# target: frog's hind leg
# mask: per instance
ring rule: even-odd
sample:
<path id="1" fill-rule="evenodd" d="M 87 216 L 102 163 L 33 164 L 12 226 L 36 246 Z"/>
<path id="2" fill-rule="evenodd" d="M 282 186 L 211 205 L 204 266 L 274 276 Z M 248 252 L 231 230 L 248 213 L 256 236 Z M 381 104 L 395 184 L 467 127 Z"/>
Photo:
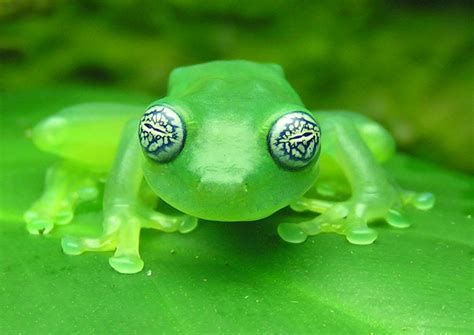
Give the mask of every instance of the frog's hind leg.
<path id="1" fill-rule="evenodd" d="M 51 167 L 47 172 L 45 189 L 40 199 L 24 214 L 28 229 L 32 234 L 47 233 L 53 229 L 54 225 L 65 224 L 71 221 L 76 205 L 81 202 L 97 198 L 97 182 L 100 177 L 105 176 L 111 165 L 117 150 L 120 134 L 127 121 L 139 116 L 142 108 L 138 106 L 107 103 L 88 103 L 70 106 L 43 120 L 32 129 L 32 141 L 40 149 L 61 157 L 63 161 Z"/>
<path id="2" fill-rule="evenodd" d="M 45 188 L 39 199 L 25 212 L 24 216 L 27 226 L 27 230 L 32 234 L 47 234 L 53 229 L 55 225 L 63 225 L 71 222 L 73 218 L 76 207 L 79 203 L 96 199 L 98 195 L 98 176 L 90 172 L 88 172 L 67 161 L 63 161 L 54 165 L 49 168 L 46 175 Z"/>

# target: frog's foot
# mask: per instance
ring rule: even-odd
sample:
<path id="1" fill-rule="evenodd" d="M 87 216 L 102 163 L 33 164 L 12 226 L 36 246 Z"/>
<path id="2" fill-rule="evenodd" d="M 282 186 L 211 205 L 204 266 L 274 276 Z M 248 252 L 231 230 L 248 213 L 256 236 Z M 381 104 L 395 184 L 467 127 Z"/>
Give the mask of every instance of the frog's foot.
<path id="1" fill-rule="evenodd" d="M 93 200 L 98 196 L 97 178 L 85 173 L 76 171 L 70 168 L 61 165 L 54 166 L 48 171 L 46 181 L 46 188 L 42 195 L 24 214 L 24 219 L 27 224 L 27 230 L 32 234 L 47 234 L 53 229 L 55 225 L 63 225 L 71 222 L 77 205 L 82 202 Z"/>
<path id="2" fill-rule="evenodd" d="M 152 210 L 148 208 L 141 207 L 139 210 L 140 214 L 144 220 L 143 221 L 143 228 L 151 228 L 159 230 L 166 232 L 174 232 L 178 231 L 181 233 L 188 233 L 192 231 L 197 227 L 198 223 L 198 219 L 192 216 L 184 214 L 179 216 L 174 216 L 163 214 L 159 212 Z"/>
<path id="3" fill-rule="evenodd" d="M 129 229 L 127 233 L 132 233 L 128 236 L 120 234 L 105 235 L 97 238 L 85 237 L 77 237 L 65 236 L 62 240 L 62 248 L 65 253 L 71 255 L 78 255 L 88 251 L 116 251 L 113 257 L 109 258 L 109 263 L 117 272 L 128 274 L 140 272 L 143 268 L 144 264 L 138 252 L 138 240 L 140 229 L 137 229 Z"/>
<path id="4" fill-rule="evenodd" d="M 197 219 L 186 215 L 176 217 L 163 214 L 150 209 L 137 207 L 134 211 L 127 207 L 116 207 L 109 210 L 105 217 L 104 226 L 105 234 L 98 238 L 84 237 L 64 237 L 62 241 L 62 248 L 65 253 L 71 255 L 78 255 L 88 251 L 111 251 L 116 250 L 114 256 L 109 259 L 109 264 L 117 271 L 121 273 L 130 274 L 140 272 L 143 268 L 144 264 L 139 254 L 139 237 L 141 228 L 153 228 L 168 232 L 181 231 L 179 232 L 186 233 L 194 229 L 197 225 Z"/>
<path id="5" fill-rule="evenodd" d="M 361 245 L 372 244 L 377 238 L 377 233 L 374 229 L 367 227 L 369 222 L 382 219 L 394 228 L 408 228 L 410 224 L 403 212 L 402 205 L 412 204 L 416 209 L 429 210 L 434 204 L 434 196 L 429 193 L 417 193 L 409 191 L 402 191 L 398 196 L 378 194 L 373 194 L 360 199 L 349 200 L 344 202 L 332 202 L 323 200 L 303 198 L 290 207 L 296 211 L 314 211 L 322 214 L 310 220 L 296 224 L 292 223 L 281 223 L 278 228 L 278 233 L 285 241 L 293 243 L 303 243 L 307 237 L 324 232 L 334 232 L 345 235 L 350 243 Z"/>
<path id="6" fill-rule="evenodd" d="M 115 249 L 117 244 L 117 238 L 115 233 L 110 235 L 96 238 L 88 237 L 84 237 L 64 236 L 61 242 L 64 253 L 71 255 L 79 255 L 87 251 L 111 251 Z"/>
<path id="7" fill-rule="evenodd" d="M 114 256 L 109 259 L 109 264 L 117 271 L 121 273 L 136 273 L 142 270 L 144 265 L 139 255 L 139 238 L 141 226 L 140 225 L 140 218 L 129 211 L 125 210 L 113 210 L 106 216 L 104 224 L 106 232 L 101 236 L 96 238 L 90 237 L 79 237 L 65 236 L 62 240 L 62 248 L 65 253 L 71 255 L 78 255 L 88 251 L 111 251 L 115 250 Z"/>
<path id="8" fill-rule="evenodd" d="M 363 216 L 351 212 L 352 204 L 343 202 L 341 203 L 336 203 L 322 214 L 310 220 L 299 223 L 283 223 L 279 225 L 278 232 L 281 238 L 286 241 L 292 243 L 301 243 L 305 241 L 308 236 L 312 236 L 324 232 L 334 232 L 345 235 L 349 242 L 356 244 L 371 244 L 377 239 L 377 232 L 367 226 L 367 218 Z"/>

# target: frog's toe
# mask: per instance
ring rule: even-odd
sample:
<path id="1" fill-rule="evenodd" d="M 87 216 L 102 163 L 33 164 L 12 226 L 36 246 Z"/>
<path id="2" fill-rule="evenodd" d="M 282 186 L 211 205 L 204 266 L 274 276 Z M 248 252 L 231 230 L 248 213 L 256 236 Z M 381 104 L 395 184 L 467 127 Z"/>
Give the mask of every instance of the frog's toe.
<path id="1" fill-rule="evenodd" d="M 391 226 L 397 228 L 406 228 L 410 227 L 410 223 L 409 221 L 406 217 L 400 210 L 394 209 L 389 209 L 385 217 L 386 222 Z"/>
<path id="2" fill-rule="evenodd" d="M 304 212 L 309 210 L 308 206 L 304 204 L 300 201 L 298 202 L 297 202 L 290 204 L 290 207 L 293 211 L 298 212 Z"/>
<path id="3" fill-rule="evenodd" d="M 62 248 L 64 253 L 70 255 L 79 255 L 83 253 L 85 251 L 82 245 L 80 238 L 76 238 L 71 236 L 66 236 L 62 238 L 61 243 Z"/>
<path id="4" fill-rule="evenodd" d="M 350 228 L 345 232 L 346 240 L 352 244 L 361 245 L 367 245 L 371 244 L 376 240 L 378 236 L 377 232 L 373 229 L 368 227 L 365 225 L 366 226 L 362 226 Z"/>
<path id="5" fill-rule="evenodd" d="M 49 233 L 54 228 L 54 224 L 53 220 L 50 219 L 45 217 L 35 216 L 34 217 L 32 213 L 27 212 L 25 215 L 25 219 L 27 223 L 26 227 L 29 233 L 31 234 L 38 235 L 42 234 L 45 235 Z"/>
<path id="6" fill-rule="evenodd" d="M 74 206 L 69 200 L 57 201 L 52 201 L 48 202 L 41 199 L 34 204 L 30 209 L 25 212 L 24 216 L 24 220 L 26 223 L 27 230 L 32 234 L 48 234 L 53 229 L 55 225 L 64 225 L 70 223 L 74 216 Z"/>
<path id="7" fill-rule="evenodd" d="M 180 224 L 178 229 L 180 233 L 188 233 L 192 231 L 196 228 L 198 224 L 198 220 L 197 218 L 192 216 L 186 215 L 185 217 Z"/>
<path id="8" fill-rule="evenodd" d="M 434 206 L 435 202 L 435 196 L 431 193 L 428 192 L 420 193 L 412 191 L 408 191 L 404 190 L 403 192 L 402 190 L 402 199 L 405 204 L 409 204 L 420 210 L 428 210 L 432 208 Z"/>
<path id="9" fill-rule="evenodd" d="M 88 201 L 92 201 L 98 198 L 99 194 L 99 190 L 97 186 L 95 185 L 88 185 L 87 187 L 83 187 L 77 190 L 77 194 L 79 201 L 84 202 Z"/>
<path id="10" fill-rule="evenodd" d="M 413 204 L 417 209 L 422 210 L 428 210 L 432 208 L 434 206 L 435 202 L 435 198 L 433 194 L 428 192 L 424 192 L 426 193 L 418 193 L 416 196 Z"/>
<path id="11" fill-rule="evenodd" d="M 109 259 L 109 264 L 117 271 L 121 273 L 128 274 L 133 274 L 141 271 L 144 267 L 144 263 L 142 259 L 137 255 L 120 255 L 118 256 L 114 256 Z"/>
<path id="12" fill-rule="evenodd" d="M 281 238 L 286 241 L 292 243 L 301 243 L 305 241 L 308 236 L 313 236 L 323 232 L 337 232 L 341 233 L 342 226 L 341 221 L 345 213 L 340 206 L 335 206 L 330 210 L 310 220 L 295 224 L 296 223 L 283 223 L 279 225 L 278 232 Z"/>
<path id="13" fill-rule="evenodd" d="M 86 251 L 110 251 L 115 249 L 117 244 L 116 239 L 114 235 L 106 235 L 101 237 L 81 237 L 67 236 L 63 237 L 61 242 L 64 253 L 71 255 L 77 255 L 81 254 Z"/>
<path id="14" fill-rule="evenodd" d="M 55 215 L 54 220 L 57 225 L 64 225 L 70 223 L 74 217 L 74 214 L 72 210 L 66 209 L 65 209 L 58 211 Z"/>
<path id="15" fill-rule="evenodd" d="M 285 241 L 291 243 L 300 243 L 304 242 L 307 238 L 307 234 L 304 230 L 301 224 L 287 223 L 281 223 L 278 227 L 277 231 L 278 231 L 279 236 Z"/>

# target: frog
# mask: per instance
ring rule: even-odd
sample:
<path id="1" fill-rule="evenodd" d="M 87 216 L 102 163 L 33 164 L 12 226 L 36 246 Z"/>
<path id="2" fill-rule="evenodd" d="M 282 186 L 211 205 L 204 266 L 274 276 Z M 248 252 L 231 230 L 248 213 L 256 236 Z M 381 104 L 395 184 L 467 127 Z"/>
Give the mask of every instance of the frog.
<path id="1" fill-rule="evenodd" d="M 257 222 L 285 208 L 302 214 L 303 219 L 278 222 L 277 234 L 286 242 L 301 243 L 309 237 L 325 232 L 341 234 L 353 245 L 370 245 L 377 239 L 377 231 L 368 225 L 375 221 L 384 221 L 397 229 L 411 226 L 406 213 L 408 205 L 420 210 L 428 210 L 435 204 L 432 193 L 407 190 L 399 186 L 384 168 L 382 164 L 395 154 L 395 139 L 380 124 L 361 114 L 343 110 L 315 111 L 307 109 L 278 64 L 240 60 L 221 60 L 176 68 L 170 73 L 167 94 L 147 106 L 101 102 L 80 104 L 67 107 L 41 121 L 32 130 L 31 140 L 39 149 L 55 155 L 60 159 L 47 170 L 43 193 L 23 215 L 30 234 L 48 234 L 57 226 L 72 223 L 78 204 L 99 199 L 103 183 L 103 208 L 102 233 L 98 236 L 62 236 L 61 243 L 64 254 L 75 255 L 93 251 L 114 251 L 108 262 L 119 273 L 131 274 L 143 271 L 144 263 L 139 253 L 140 231 L 145 227 L 165 232 L 189 233 L 196 228 L 199 220 L 227 222 Z M 163 202 L 177 211 L 170 213 L 158 209 L 157 202 Z"/>

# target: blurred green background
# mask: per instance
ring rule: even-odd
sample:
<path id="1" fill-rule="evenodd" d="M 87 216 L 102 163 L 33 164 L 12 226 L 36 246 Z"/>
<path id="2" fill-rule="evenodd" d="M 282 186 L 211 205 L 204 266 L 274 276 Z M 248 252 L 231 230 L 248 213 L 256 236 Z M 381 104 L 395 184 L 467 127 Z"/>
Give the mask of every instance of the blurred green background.
<path id="1" fill-rule="evenodd" d="M 163 1 L 71 0 L 0 0 L 0 90 L 12 90 L 82 84 L 108 86 L 129 91 L 140 91 L 160 96 L 165 94 L 168 74 L 175 67 L 218 59 L 245 59 L 282 64 L 289 79 L 310 109 L 347 109 L 364 113 L 383 123 L 396 136 L 400 149 L 432 161 L 470 173 L 474 173 L 473 136 L 473 101 L 474 75 L 472 5 L 470 1 L 371 1 L 365 0 L 333 1 L 233 0 L 218 1 L 170 0 Z"/>

